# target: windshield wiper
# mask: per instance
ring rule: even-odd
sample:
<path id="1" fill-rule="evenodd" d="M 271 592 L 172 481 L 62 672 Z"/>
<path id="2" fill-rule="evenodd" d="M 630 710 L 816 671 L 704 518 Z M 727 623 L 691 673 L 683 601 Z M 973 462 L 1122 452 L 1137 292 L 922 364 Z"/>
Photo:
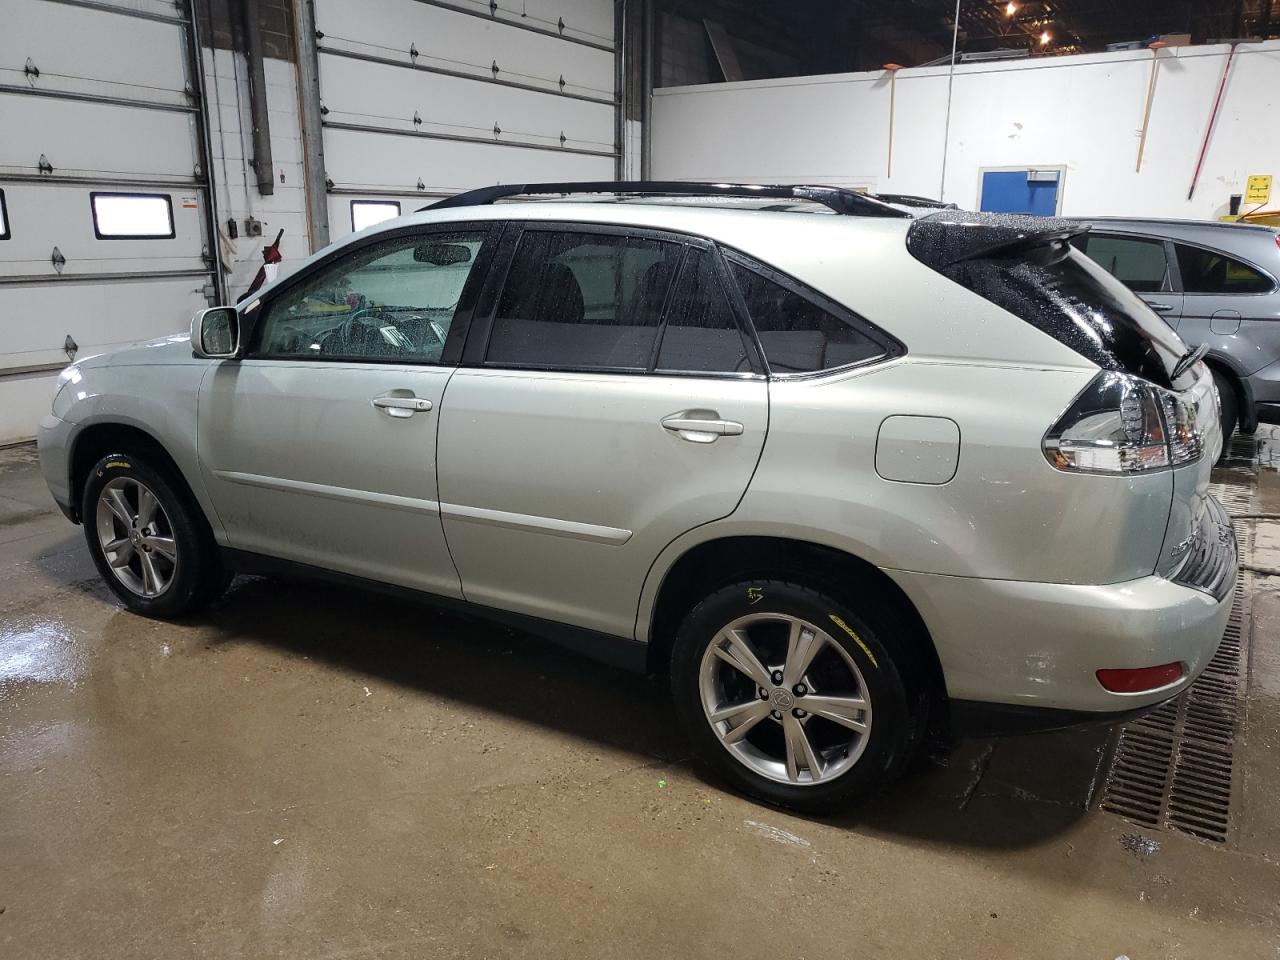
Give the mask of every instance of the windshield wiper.
<path id="1" fill-rule="evenodd" d="M 1175 365 L 1170 375 L 1170 381 L 1175 380 L 1205 356 L 1209 351 L 1209 344 L 1202 344 L 1197 347 L 1189 349 Z"/>

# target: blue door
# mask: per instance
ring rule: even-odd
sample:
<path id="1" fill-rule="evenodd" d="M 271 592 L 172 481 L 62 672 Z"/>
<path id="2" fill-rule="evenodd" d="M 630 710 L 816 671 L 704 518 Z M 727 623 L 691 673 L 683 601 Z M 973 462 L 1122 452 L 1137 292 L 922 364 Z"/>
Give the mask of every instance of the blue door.
<path id="1" fill-rule="evenodd" d="M 1056 215 L 1059 184 L 1059 171 L 1029 170 L 989 171 L 983 173 L 980 210 L 984 212 L 1028 214 L 1050 216 Z"/>

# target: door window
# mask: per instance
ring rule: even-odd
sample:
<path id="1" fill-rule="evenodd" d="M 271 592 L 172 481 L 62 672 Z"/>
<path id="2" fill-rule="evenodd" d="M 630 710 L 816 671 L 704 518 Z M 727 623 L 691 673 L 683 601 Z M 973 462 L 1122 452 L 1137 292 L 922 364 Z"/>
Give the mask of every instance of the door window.
<path id="1" fill-rule="evenodd" d="M 1271 292 L 1274 285 L 1271 279 L 1256 269 L 1236 259 L 1214 251 L 1182 244 L 1174 244 L 1184 292 L 1194 294 L 1247 294 Z"/>
<path id="2" fill-rule="evenodd" d="M 674 296 L 669 319 L 663 332 L 656 368 L 658 372 L 699 372 L 738 373 L 751 372 L 748 350 L 713 259 L 714 255 L 700 249 L 690 249 L 681 272 L 681 277 Z"/>
<path id="3" fill-rule="evenodd" d="M 271 300 L 258 324 L 256 348 L 250 356 L 278 359 L 366 360 L 438 363 L 467 281 L 487 232 L 461 231 L 456 233 L 402 236 L 365 246 L 340 257 Z"/>
<path id="4" fill-rule="evenodd" d="M 680 244 L 634 236 L 527 229 L 518 243 L 496 311 L 486 357 L 487 363 L 505 366 L 646 371 L 651 359 L 666 296 L 683 248 Z"/>
<path id="5" fill-rule="evenodd" d="M 886 355 L 885 346 L 855 326 L 853 319 L 837 316 L 792 289 L 732 260 L 729 266 L 741 291 L 771 372 L 775 374 L 809 373 L 864 362 Z"/>
<path id="6" fill-rule="evenodd" d="M 1163 292 L 1171 289 L 1165 246 L 1162 241 L 1090 233 L 1073 240 L 1075 246 L 1135 292 Z"/>

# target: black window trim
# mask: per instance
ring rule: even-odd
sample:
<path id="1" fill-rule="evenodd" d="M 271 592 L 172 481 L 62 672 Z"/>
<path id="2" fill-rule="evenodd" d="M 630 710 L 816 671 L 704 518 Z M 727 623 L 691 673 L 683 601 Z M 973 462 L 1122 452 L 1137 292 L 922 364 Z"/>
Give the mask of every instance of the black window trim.
<path id="1" fill-rule="evenodd" d="M 90 211 L 96 240 L 171 240 L 176 238 L 176 223 L 173 211 L 172 194 L 149 191 L 90 191 Z M 163 198 L 166 202 L 169 226 L 169 234 L 103 234 L 99 227 L 96 200 L 100 197 L 123 198 Z"/>
<path id="2" fill-rule="evenodd" d="M 764 277 L 849 325 L 881 347 L 883 352 L 878 356 L 816 371 L 776 373 L 770 370 L 768 375 L 771 380 L 793 381 L 822 378 L 897 360 L 908 353 L 906 345 L 900 340 L 848 307 L 821 293 L 806 283 L 735 248 L 723 247 L 722 251 L 734 299 L 746 320 L 757 349 L 767 368 L 767 358 L 738 283 L 726 266 L 731 262 Z"/>
<path id="3" fill-rule="evenodd" d="M 1192 241 L 1168 238 L 1167 241 L 1170 246 L 1169 255 L 1173 264 L 1177 264 L 1176 246 L 1180 245 L 1201 250 L 1205 252 L 1239 262 L 1271 281 L 1271 289 L 1266 291 L 1244 292 L 1203 292 L 1186 290 L 1182 280 L 1180 264 L 1178 268 L 1179 292 L 1186 296 L 1211 297 L 1270 296 L 1276 293 L 1280 283 L 1275 274 L 1238 254 Z"/>
<path id="4" fill-rule="evenodd" d="M 6 202 L 5 191 L 0 187 L 0 220 L 3 220 L 3 228 L 0 232 L 0 241 L 12 239 L 12 229 Z"/>
<path id="5" fill-rule="evenodd" d="M 1170 289 L 1155 291 L 1136 291 L 1124 284 L 1131 292 L 1140 297 L 1146 294 L 1158 296 L 1182 295 L 1180 269 L 1177 263 L 1173 242 L 1169 238 L 1144 234 L 1091 229 L 1078 236 L 1086 241 L 1095 236 L 1108 238 L 1133 240 L 1156 243 L 1162 245 L 1166 260 L 1166 276 Z M 1084 252 L 1088 257 L 1087 248 Z"/>
<path id="6" fill-rule="evenodd" d="M 500 222 L 487 220 L 419 224 L 389 229 L 337 247 L 324 257 L 289 277 L 287 282 L 239 307 L 243 347 L 239 359 L 266 362 L 350 365 L 359 364 L 433 368 L 457 366 L 482 288 L 487 281 L 495 250 L 502 232 Z M 341 258 L 378 244 L 406 237 L 471 232 L 484 232 L 482 244 L 466 282 L 440 359 L 434 362 L 401 357 L 267 356 L 257 354 L 261 337 L 261 325 L 258 321 L 273 303 Z"/>
<path id="7" fill-rule="evenodd" d="M 355 225 L 354 210 L 356 204 L 385 205 L 394 205 L 396 209 L 395 217 L 385 218 L 388 219 L 394 219 L 401 216 L 402 206 L 400 200 L 392 200 L 372 198 L 355 198 L 350 201 L 349 206 L 349 213 L 351 228 L 353 233 L 358 231 Z"/>
<path id="8" fill-rule="evenodd" d="M 740 332 L 747 344 L 751 370 L 737 373 L 718 371 L 655 371 L 656 347 L 661 341 L 672 305 L 675 284 L 691 248 L 703 249 L 716 258 L 723 284 L 727 273 L 716 245 L 704 237 L 672 230 L 621 223 L 606 223 L 553 220 L 507 220 L 486 284 L 469 330 L 459 366 L 498 370 L 577 373 L 600 375 L 678 377 L 735 380 L 763 380 L 766 375 L 756 339 L 744 323 L 745 317 L 735 306 L 732 286 L 725 287 Z M 654 351 L 646 368 L 630 368 L 559 364 L 519 364 L 489 361 L 487 357 L 496 313 L 520 240 L 529 231 L 597 234 L 645 239 L 680 244 L 683 249 L 667 291 L 658 323 Z"/>

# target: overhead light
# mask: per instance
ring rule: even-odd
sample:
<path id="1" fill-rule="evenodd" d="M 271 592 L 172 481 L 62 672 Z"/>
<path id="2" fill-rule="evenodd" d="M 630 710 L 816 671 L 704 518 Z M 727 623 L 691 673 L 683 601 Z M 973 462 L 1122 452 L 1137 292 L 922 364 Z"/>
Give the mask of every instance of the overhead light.
<path id="1" fill-rule="evenodd" d="M 1005 7 L 1005 12 L 1006 16 L 1012 17 L 1016 12 L 1018 8 L 1016 3 L 1012 2 L 1008 2 Z"/>
<path id="2" fill-rule="evenodd" d="M 1039 39 L 1040 44 L 1043 46 L 1048 44 L 1052 38 L 1050 32 L 1046 30 L 1047 31 L 1042 32 Z"/>

